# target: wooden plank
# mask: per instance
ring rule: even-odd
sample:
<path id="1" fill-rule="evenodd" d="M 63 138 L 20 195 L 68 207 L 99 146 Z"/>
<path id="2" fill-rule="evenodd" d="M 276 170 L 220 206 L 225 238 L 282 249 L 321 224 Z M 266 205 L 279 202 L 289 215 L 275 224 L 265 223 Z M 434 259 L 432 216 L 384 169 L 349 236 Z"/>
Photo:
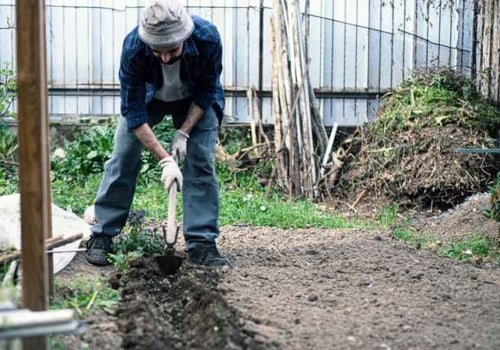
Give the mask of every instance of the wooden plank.
<path id="1" fill-rule="evenodd" d="M 48 291 L 49 287 L 48 270 L 48 260 L 45 251 L 45 240 L 51 236 L 51 200 L 50 191 L 49 132 L 48 124 L 45 34 L 45 0 L 16 0 L 16 9 L 17 70 L 19 135 L 20 184 L 21 200 L 22 265 L 23 275 L 22 281 L 23 299 L 23 307 L 35 311 L 47 310 L 48 305 Z M 24 349 L 46 349 L 48 345 L 45 337 L 35 337 L 24 339 Z"/>

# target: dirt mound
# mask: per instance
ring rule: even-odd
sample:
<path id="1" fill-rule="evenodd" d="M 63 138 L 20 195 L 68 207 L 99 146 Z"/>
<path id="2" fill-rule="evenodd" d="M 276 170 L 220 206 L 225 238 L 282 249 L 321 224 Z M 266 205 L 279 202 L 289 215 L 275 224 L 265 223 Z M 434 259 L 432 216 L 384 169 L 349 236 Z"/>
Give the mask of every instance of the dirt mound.
<path id="1" fill-rule="evenodd" d="M 124 275 L 118 274 L 111 280 L 112 284 L 122 289 L 122 297 L 116 311 L 118 328 L 122 335 L 122 348 L 129 349 L 239 349 L 243 348 L 262 349 L 262 345 L 254 338 L 254 334 L 245 330 L 242 316 L 233 308 L 228 305 L 218 287 L 221 272 L 185 264 L 177 275 L 168 277 L 162 274 L 154 259 L 140 259 L 135 261 L 130 270 Z"/>
<path id="2" fill-rule="evenodd" d="M 345 164 L 337 188 L 340 198 L 351 198 L 363 192 L 364 197 L 374 199 L 385 198 L 403 208 L 424 209 L 435 207 L 447 209 L 456 205 L 472 194 L 486 191 L 500 168 L 500 156 L 489 154 L 465 154 L 457 153 L 458 148 L 495 148 L 495 141 L 494 137 L 499 129 L 500 112 L 479 98 L 474 92 L 474 87 L 464 78 L 449 71 L 438 70 L 424 72 L 403 84 L 385 97 L 377 118 L 372 123 L 359 127 L 353 138 L 345 145 L 349 155 L 344 160 Z"/>
<path id="3" fill-rule="evenodd" d="M 431 233 L 438 240 L 444 244 L 448 244 L 472 235 L 490 238 L 496 240 L 499 238 L 500 230 L 500 223 L 489 218 L 484 214 L 490 206 L 490 193 L 478 193 L 469 197 L 461 204 L 453 208 L 434 216 L 430 217 L 422 213 L 413 217 L 411 225 L 416 234 L 427 235 Z"/>

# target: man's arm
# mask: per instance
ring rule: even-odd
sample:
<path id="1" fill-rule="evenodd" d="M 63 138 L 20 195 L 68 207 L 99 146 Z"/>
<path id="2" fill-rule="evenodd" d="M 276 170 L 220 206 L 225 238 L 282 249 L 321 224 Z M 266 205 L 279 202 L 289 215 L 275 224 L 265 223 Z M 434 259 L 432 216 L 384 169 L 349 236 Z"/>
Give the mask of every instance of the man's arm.
<path id="1" fill-rule="evenodd" d="M 170 155 L 164 148 L 159 141 L 149 125 L 146 123 L 133 130 L 135 135 L 139 140 L 149 151 L 155 155 L 158 160 L 161 160 Z M 181 127 L 180 130 L 189 135 L 193 128 L 201 118 L 204 112 L 201 108 L 194 103 L 192 103 L 188 111 L 188 114 L 185 121 Z"/>
<path id="2" fill-rule="evenodd" d="M 202 109 L 197 105 L 193 102 L 190 106 L 186 119 L 180 129 L 182 131 L 186 134 L 189 135 L 193 128 L 198 122 L 201 118 L 204 112 L 204 110 Z"/>
<path id="3" fill-rule="evenodd" d="M 139 140 L 151 153 L 155 155 L 158 161 L 159 161 L 171 155 L 165 149 L 158 140 L 156 136 L 149 125 L 149 124 L 145 123 L 140 126 L 134 129 L 133 131 L 136 136 Z"/>

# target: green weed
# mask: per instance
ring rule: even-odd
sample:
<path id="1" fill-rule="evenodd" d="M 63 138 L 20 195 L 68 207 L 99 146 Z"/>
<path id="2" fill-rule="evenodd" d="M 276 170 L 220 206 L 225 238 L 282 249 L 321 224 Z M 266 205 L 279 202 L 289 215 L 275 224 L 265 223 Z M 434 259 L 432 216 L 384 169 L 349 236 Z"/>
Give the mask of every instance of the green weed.
<path id="1" fill-rule="evenodd" d="M 83 318 L 87 317 L 92 309 L 96 308 L 101 309 L 107 312 L 112 312 L 111 307 L 119 301 L 119 292 L 111 288 L 102 277 L 91 277 L 89 278 L 81 278 L 71 282 L 66 282 L 69 284 L 61 284 L 56 278 L 55 283 L 55 287 L 60 296 L 51 301 L 50 305 L 50 309 L 61 309 L 70 308 L 74 309 L 79 317 Z"/>
<path id="2" fill-rule="evenodd" d="M 165 245 L 162 237 L 155 232 L 145 232 L 144 225 L 145 215 L 145 211 L 136 211 L 131 213 L 128 219 L 128 222 L 122 233 L 118 238 L 114 240 L 113 247 L 113 253 L 108 255 L 109 260 L 118 270 L 123 271 L 128 270 L 132 261 L 141 257 L 145 257 L 163 253 L 165 249 Z"/>
<path id="3" fill-rule="evenodd" d="M 396 205 L 387 205 L 389 206 L 385 206 L 377 213 L 376 217 L 378 222 L 385 228 L 387 228 L 395 224 L 397 220 L 398 206 Z"/>
<path id="4" fill-rule="evenodd" d="M 438 251 L 438 254 L 442 256 L 454 258 L 460 260 L 468 260 L 479 257 L 479 258 L 494 257 L 498 256 L 498 247 L 496 243 L 492 238 L 475 235 L 471 235 L 471 236 L 464 238 L 457 242 L 452 243 L 448 247 L 444 247 Z"/>
<path id="5" fill-rule="evenodd" d="M 422 246 L 426 246 L 426 245 L 434 243 L 437 241 L 435 237 L 428 235 L 423 236 L 421 235 L 416 235 L 410 228 L 403 226 L 397 227 L 393 230 L 393 237 L 399 240 L 407 243 L 418 244 Z"/>
<path id="6" fill-rule="evenodd" d="M 11 133 L 8 127 L 0 121 L 0 195 L 4 195 L 12 193 L 17 190 L 18 180 L 18 169 L 17 158 L 18 146 L 17 137 Z"/>
<path id="7" fill-rule="evenodd" d="M 12 103 L 16 97 L 17 92 L 17 86 L 16 79 L 14 75 L 14 72 L 9 63 L 5 63 L 0 69 L 0 116 L 5 115 L 14 117 L 15 116 L 9 109 Z"/>

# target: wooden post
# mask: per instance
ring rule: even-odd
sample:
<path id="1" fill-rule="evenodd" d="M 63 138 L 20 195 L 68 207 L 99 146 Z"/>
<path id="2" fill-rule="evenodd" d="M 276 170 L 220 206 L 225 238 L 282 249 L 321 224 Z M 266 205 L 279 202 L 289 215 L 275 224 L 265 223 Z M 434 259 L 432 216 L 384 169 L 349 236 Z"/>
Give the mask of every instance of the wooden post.
<path id="1" fill-rule="evenodd" d="M 17 76 L 18 94 L 19 142 L 21 209 L 21 224 L 22 240 L 21 244 L 23 307 L 35 311 L 46 310 L 48 306 L 48 291 L 49 287 L 48 270 L 48 260 L 45 251 L 45 240 L 51 236 L 51 210 L 48 113 L 47 108 L 46 56 L 45 42 L 45 0 L 16 0 Z M 24 339 L 24 349 L 47 349 L 48 345 L 46 337 L 33 337 Z"/>

